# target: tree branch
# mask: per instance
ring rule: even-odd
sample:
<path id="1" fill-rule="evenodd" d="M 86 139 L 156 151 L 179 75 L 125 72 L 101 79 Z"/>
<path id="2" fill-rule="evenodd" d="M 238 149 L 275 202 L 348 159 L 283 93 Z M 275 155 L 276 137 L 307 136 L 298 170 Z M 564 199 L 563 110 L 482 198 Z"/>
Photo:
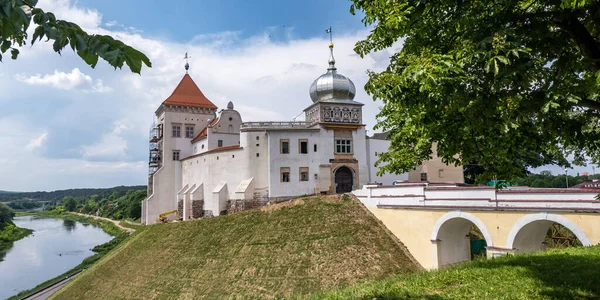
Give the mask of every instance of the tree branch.
<path id="1" fill-rule="evenodd" d="M 557 25 L 568 33 L 576 43 L 584 57 L 591 61 L 591 69 L 595 72 L 600 71 L 600 45 L 595 40 L 588 30 L 579 20 L 575 14 L 570 14 L 557 20 Z"/>
<path id="2" fill-rule="evenodd" d="M 600 111 L 600 102 L 590 99 L 582 99 L 578 104 L 583 107 L 597 111 Z"/>

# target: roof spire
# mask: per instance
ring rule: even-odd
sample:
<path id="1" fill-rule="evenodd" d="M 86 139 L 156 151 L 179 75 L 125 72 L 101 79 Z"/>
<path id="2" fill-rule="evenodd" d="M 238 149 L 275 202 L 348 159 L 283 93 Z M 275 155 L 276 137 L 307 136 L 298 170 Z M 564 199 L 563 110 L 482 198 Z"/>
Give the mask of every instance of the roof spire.
<path id="1" fill-rule="evenodd" d="M 186 74 L 188 74 L 189 66 L 189 58 L 191 58 L 191 56 L 188 56 L 188 54 L 186 51 L 184 59 L 186 60 L 186 63 L 184 67 L 186 71 Z"/>
<path id="2" fill-rule="evenodd" d="M 330 41 L 329 47 L 330 49 L 329 66 L 328 70 L 332 70 L 332 71 L 336 70 L 334 57 L 333 52 L 334 45 L 332 41 L 332 32 L 331 25 L 327 30 L 326 28 L 326 33 L 329 33 Z"/>

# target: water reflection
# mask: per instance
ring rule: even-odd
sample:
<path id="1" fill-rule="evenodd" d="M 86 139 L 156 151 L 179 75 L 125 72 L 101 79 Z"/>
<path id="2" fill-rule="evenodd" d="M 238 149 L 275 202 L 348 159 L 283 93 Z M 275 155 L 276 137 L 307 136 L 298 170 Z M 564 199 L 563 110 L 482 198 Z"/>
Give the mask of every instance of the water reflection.
<path id="1" fill-rule="evenodd" d="M 70 232 L 74 230 L 77 222 L 70 220 L 63 220 L 63 225 L 66 230 Z"/>
<path id="2" fill-rule="evenodd" d="M 0 244 L 0 257 L 5 260 L 0 262 L 0 299 L 5 299 L 23 290 L 32 288 L 41 283 L 57 276 L 71 269 L 80 263 L 86 258 L 94 254 L 90 249 L 109 241 L 113 238 L 102 231 L 102 229 L 95 226 L 83 226 L 78 222 L 47 218 L 36 218 L 29 216 L 25 217 L 15 217 L 14 222 L 18 227 L 33 229 L 33 234 L 25 238 L 15 242 L 7 252 L 3 252 Z"/>

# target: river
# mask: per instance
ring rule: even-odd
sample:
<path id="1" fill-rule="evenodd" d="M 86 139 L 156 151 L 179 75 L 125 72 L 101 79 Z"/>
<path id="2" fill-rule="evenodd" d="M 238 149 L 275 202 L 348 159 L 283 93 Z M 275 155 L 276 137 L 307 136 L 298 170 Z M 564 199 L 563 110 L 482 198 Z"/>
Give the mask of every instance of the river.
<path id="1" fill-rule="evenodd" d="M 32 234 L 25 238 L 15 242 L 12 247 L 5 253 L 0 253 L 0 260 L 3 256 L 3 261 L 0 261 L 0 299 L 5 299 L 23 290 L 30 289 L 47 280 L 55 277 L 71 269 L 79 264 L 86 258 L 94 254 L 91 250 L 94 246 L 110 241 L 112 237 L 104 232 L 101 228 L 88 224 L 53 218 L 43 218 L 28 216 L 13 218 L 16 226 L 35 230 Z"/>

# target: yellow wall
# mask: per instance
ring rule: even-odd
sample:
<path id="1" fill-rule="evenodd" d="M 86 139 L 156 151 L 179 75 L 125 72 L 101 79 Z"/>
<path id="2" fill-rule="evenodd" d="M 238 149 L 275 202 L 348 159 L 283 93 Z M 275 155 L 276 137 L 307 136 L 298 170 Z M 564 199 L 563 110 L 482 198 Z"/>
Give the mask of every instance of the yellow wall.
<path id="1" fill-rule="evenodd" d="M 446 210 L 392 209 L 383 209 L 368 207 L 371 212 L 386 225 L 391 232 L 404 244 L 419 263 L 426 269 L 435 269 L 439 267 L 437 249 L 432 239 L 432 232 L 439 219 L 450 212 Z M 513 227 L 520 219 L 528 215 L 536 215 L 540 212 L 513 212 L 491 211 L 461 211 L 473 216 L 481 221 L 486 228 L 479 228 L 483 232 L 487 230 L 492 242 L 491 246 L 503 248 L 510 248 L 506 243 L 507 239 Z M 600 244 L 600 214 L 553 213 L 550 215 L 558 215 L 569 220 L 582 230 L 589 239 L 592 245 Z"/>

